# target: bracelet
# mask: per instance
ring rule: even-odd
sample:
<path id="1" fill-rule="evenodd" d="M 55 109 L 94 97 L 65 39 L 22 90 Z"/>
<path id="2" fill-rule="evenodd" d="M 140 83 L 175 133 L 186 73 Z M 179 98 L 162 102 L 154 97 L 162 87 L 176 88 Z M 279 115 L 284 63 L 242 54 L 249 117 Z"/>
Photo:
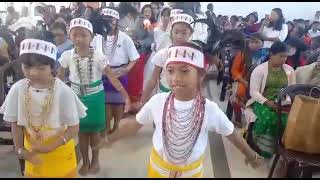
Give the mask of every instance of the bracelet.
<path id="1" fill-rule="evenodd" d="M 258 155 L 255 151 L 255 155 L 254 160 L 249 160 L 250 163 L 257 161 L 258 157 Z"/>
<path id="2" fill-rule="evenodd" d="M 66 145 L 67 143 L 67 141 L 65 137 L 63 136 L 61 136 L 61 138 L 63 141 L 63 145 Z"/>
<path id="3" fill-rule="evenodd" d="M 23 148 L 19 148 L 17 151 L 18 156 L 21 156 L 22 154 Z"/>

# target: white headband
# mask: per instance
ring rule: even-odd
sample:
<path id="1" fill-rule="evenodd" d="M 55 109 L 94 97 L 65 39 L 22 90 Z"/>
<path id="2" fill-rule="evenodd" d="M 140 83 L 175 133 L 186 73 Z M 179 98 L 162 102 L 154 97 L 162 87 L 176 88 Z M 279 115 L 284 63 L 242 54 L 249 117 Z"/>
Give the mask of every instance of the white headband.
<path id="1" fill-rule="evenodd" d="M 192 28 L 191 24 L 194 20 L 193 17 L 187 14 L 177 14 L 173 16 L 172 17 L 172 25 L 174 25 L 176 23 L 183 22 L 189 24 Z"/>
<path id="2" fill-rule="evenodd" d="M 170 13 L 170 18 L 177 14 L 181 14 L 183 11 L 184 10 L 178 9 L 172 9 Z"/>
<path id="3" fill-rule="evenodd" d="M 113 17 L 117 19 L 118 21 L 120 19 L 119 14 L 116 10 L 108 8 L 104 8 L 102 11 L 103 16 L 104 15 Z"/>
<path id="4" fill-rule="evenodd" d="M 93 34 L 93 27 L 91 23 L 87 20 L 82 18 L 74 18 L 76 19 L 72 19 L 70 23 L 69 33 L 70 31 L 71 33 L 71 29 L 75 27 L 82 27 L 88 30 Z"/>
<path id="5" fill-rule="evenodd" d="M 54 60 L 56 60 L 57 56 L 57 49 L 55 45 L 49 42 L 37 39 L 24 39 L 20 44 L 20 56 L 23 54 L 33 53 L 46 56 Z"/>
<path id="6" fill-rule="evenodd" d="M 174 47 L 170 47 L 168 53 L 168 58 L 166 62 L 166 66 L 171 63 L 186 63 L 192 66 L 199 68 L 204 68 L 204 54 L 200 51 L 194 48 L 189 47 L 185 46 L 172 46 Z"/>

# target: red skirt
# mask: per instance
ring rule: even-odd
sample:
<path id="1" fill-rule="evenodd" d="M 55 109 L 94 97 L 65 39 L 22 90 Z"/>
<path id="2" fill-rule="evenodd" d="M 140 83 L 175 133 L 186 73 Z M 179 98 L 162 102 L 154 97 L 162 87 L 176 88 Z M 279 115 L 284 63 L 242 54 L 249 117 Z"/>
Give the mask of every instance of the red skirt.
<path id="1" fill-rule="evenodd" d="M 140 101 L 141 95 L 142 95 L 144 76 L 144 67 L 150 55 L 150 53 L 142 53 L 136 63 L 133 67 L 128 74 L 128 93 L 132 102 L 132 103 Z"/>

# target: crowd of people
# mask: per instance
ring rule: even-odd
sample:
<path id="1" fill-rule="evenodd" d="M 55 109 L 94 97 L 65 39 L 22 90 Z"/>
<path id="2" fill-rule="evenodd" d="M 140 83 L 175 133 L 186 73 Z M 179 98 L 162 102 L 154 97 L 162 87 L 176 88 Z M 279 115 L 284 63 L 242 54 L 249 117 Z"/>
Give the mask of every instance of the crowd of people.
<path id="1" fill-rule="evenodd" d="M 25 78 L 17 82 L 11 87 L 1 108 L 5 121 L 11 122 L 14 144 L 18 157 L 25 160 L 26 166 L 24 175 L 28 177 L 76 177 L 78 171 L 79 175 L 96 174 L 100 171 L 99 152 L 101 148 L 107 147 L 119 139 L 135 135 L 144 124 L 153 124 L 155 129 L 148 173 L 148 177 L 202 177 L 204 153 L 207 146 L 208 132 L 213 131 L 225 136 L 246 156 L 246 162 L 255 168 L 260 166 L 264 161 L 272 158 L 275 152 L 277 120 L 277 110 L 276 99 L 280 89 L 293 84 L 312 84 L 320 86 L 320 13 L 317 12 L 314 19 L 310 20 L 297 19 L 286 22 L 285 17 L 280 8 L 275 8 L 258 23 L 258 12 L 253 12 L 244 17 L 234 15 L 230 17 L 222 15 L 215 16 L 213 3 L 209 3 L 206 12 L 201 12 L 201 3 L 171 3 L 167 6 L 160 2 L 153 2 L 140 7 L 140 2 L 120 2 L 116 7 L 113 3 L 73 2 L 71 7 L 61 7 L 58 14 L 54 6 L 44 4 L 36 8 L 42 18 L 29 26 L 23 18 L 27 18 L 28 10 L 25 6 L 21 16 L 12 7 L 8 7 L 8 15 L 0 29 L 0 66 L 12 61 L 21 61 Z M 207 52 L 204 47 L 213 31 L 209 24 L 192 22 L 204 18 L 214 22 L 220 33 L 235 31 L 242 35 L 245 43 L 231 57 L 229 74 L 231 78 L 230 84 L 235 86 L 235 92 L 228 99 L 232 105 L 235 117 L 229 120 L 216 104 L 205 97 L 202 92 L 202 81 L 211 68 L 215 66 L 218 71 L 226 71 L 223 57 L 219 54 Z M 241 120 L 244 115 L 246 122 L 246 129 L 252 125 L 252 137 L 242 138 L 234 127 L 243 127 Z M 77 170 L 74 138 L 78 135 L 83 165 Z M 248 138 L 252 138 L 253 145 L 247 143 Z M 283 118 L 285 123 L 288 114 L 284 113 Z M 92 155 L 88 156 L 90 148 Z"/>

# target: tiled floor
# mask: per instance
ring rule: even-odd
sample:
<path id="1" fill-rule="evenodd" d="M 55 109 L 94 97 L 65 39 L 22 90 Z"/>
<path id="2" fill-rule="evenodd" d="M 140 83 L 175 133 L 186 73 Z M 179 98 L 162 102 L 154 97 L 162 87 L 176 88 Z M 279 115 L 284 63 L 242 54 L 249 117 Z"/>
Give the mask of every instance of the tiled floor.
<path id="1" fill-rule="evenodd" d="M 86 176 L 87 177 L 146 177 L 148 160 L 151 148 L 152 134 L 153 130 L 152 126 L 146 126 L 139 132 L 137 136 L 121 140 L 113 145 L 110 149 L 103 149 L 100 154 L 101 170 L 99 174 Z M 249 178 L 258 177 L 267 177 L 267 168 L 263 167 L 257 170 L 254 170 L 250 167 L 246 167 L 244 163 L 244 157 L 240 153 L 229 141 L 224 138 L 219 141 L 210 141 L 211 145 L 207 147 L 206 151 L 205 168 L 205 172 L 204 177 L 208 177 L 208 178 L 224 176 L 229 173 L 233 177 L 245 177 Z M 0 146 L 0 177 L 20 177 L 19 170 L 19 165 L 13 153 L 3 154 L 12 148 L 9 146 Z M 217 97 L 220 92 L 215 83 L 211 82 L 210 85 L 210 90 L 213 97 L 212 99 L 219 104 L 222 110 L 226 110 L 226 103 L 220 103 Z M 220 163 L 223 159 L 225 153 L 226 155 L 227 162 Z M 221 139 L 220 136 L 215 136 L 216 139 Z M 221 153 L 218 148 L 223 148 Z M 224 145 L 218 144 L 222 141 Z M 2 137 L 3 133 L 1 133 L 0 136 Z M 213 153 L 215 158 L 213 160 Z"/>

